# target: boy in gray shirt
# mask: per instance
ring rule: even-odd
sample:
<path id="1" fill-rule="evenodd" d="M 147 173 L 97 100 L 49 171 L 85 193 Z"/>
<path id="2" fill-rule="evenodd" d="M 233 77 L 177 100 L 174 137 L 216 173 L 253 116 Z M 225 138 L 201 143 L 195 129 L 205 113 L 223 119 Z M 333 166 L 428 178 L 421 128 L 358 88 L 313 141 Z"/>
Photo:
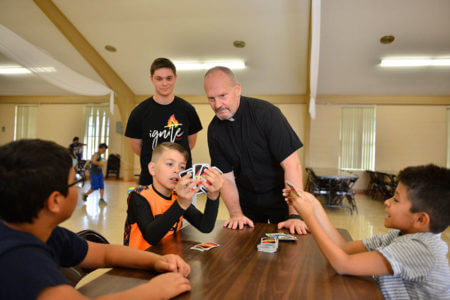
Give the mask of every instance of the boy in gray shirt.
<path id="1" fill-rule="evenodd" d="M 360 241 L 346 242 L 339 234 L 328 218 L 319 201 L 313 195 L 298 190 L 299 197 L 289 189 L 282 190 L 287 202 L 295 207 L 308 226 L 319 247 L 334 269 L 340 274 L 344 274 L 364 276 L 373 275 L 379 284 L 383 296 L 387 299 L 450 299 L 450 271 L 447 258 L 448 246 L 441 238 L 441 234 L 448 226 L 450 222 L 449 206 L 450 198 L 450 169 L 443 168 L 432 165 L 409 167 L 401 171 L 398 176 L 399 182 L 393 197 L 385 201 L 386 215 L 384 221 L 385 227 L 395 229 L 386 234 L 382 234 Z"/>

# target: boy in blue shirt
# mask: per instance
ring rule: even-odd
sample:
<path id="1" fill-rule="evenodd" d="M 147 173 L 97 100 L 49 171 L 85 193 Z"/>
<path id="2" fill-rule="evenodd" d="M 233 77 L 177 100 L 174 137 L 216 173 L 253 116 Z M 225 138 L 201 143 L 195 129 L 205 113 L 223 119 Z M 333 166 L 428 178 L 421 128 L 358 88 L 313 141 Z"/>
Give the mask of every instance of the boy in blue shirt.
<path id="1" fill-rule="evenodd" d="M 450 222 L 449 206 L 450 198 L 450 170 L 432 165 L 409 167 L 401 171 L 398 176 L 399 183 L 393 197 L 385 201 L 386 214 L 384 224 L 388 228 L 394 228 L 389 233 L 376 235 L 370 238 L 359 241 L 346 242 L 339 234 L 328 218 L 319 201 L 311 194 L 298 191 L 299 197 L 289 189 L 282 190 L 287 202 L 295 207 L 308 226 L 321 251 L 336 271 L 340 274 L 344 274 L 364 276 L 373 275 L 380 287 L 383 296 L 387 299 L 450 299 L 450 273 L 447 256 L 448 246 L 441 238 L 441 234 L 448 226 Z"/>
<path id="2" fill-rule="evenodd" d="M 70 154 L 67 149 L 49 141 L 37 140 L 19 140 L 0 147 L 0 220 L 0 294 L 0 299 L 84 299 L 85 297 L 72 287 L 60 271 L 60 267 L 69 267 L 77 265 L 87 268 L 96 268 L 116 266 L 155 270 L 168 273 L 157 276 L 148 282 L 129 290 L 107 296 L 112 299 L 153 299 L 170 298 L 191 289 L 187 277 L 191 268 L 178 255 L 167 255 L 163 256 L 123 246 L 93 243 L 85 240 L 68 230 L 57 225 L 70 217 L 77 203 L 77 184 Z"/>
<path id="3" fill-rule="evenodd" d="M 106 151 L 108 147 L 105 143 L 101 143 L 98 148 L 98 151 L 92 156 L 91 165 L 89 172 L 90 179 L 91 183 L 91 186 L 88 192 L 82 195 L 83 201 L 86 201 L 89 195 L 96 190 L 100 190 L 100 197 L 99 204 L 106 204 L 106 201 L 104 199 L 104 186 L 103 165 L 104 165 L 102 156 Z"/>

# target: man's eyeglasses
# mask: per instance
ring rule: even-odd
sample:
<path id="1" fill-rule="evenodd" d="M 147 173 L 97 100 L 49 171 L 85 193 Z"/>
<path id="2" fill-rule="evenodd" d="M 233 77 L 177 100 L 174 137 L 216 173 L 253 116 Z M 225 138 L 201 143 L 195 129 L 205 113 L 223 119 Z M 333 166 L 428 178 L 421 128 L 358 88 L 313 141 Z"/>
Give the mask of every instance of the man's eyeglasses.
<path id="1" fill-rule="evenodd" d="M 75 181 L 67 186 L 70 187 L 75 185 L 80 188 L 82 188 L 84 185 L 85 181 L 85 177 L 77 173 L 75 175 Z"/>

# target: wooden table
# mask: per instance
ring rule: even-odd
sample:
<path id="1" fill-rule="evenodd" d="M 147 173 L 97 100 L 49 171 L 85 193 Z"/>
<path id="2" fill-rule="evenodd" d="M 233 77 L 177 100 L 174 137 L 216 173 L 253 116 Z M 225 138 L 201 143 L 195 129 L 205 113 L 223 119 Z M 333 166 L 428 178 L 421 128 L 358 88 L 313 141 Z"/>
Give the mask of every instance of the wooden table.
<path id="1" fill-rule="evenodd" d="M 191 273 L 189 277 L 192 285 L 192 292 L 179 295 L 176 299 L 338 299 L 383 299 L 376 283 L 370 278 L 338 275 L 331 267 L 319 250 L 311 235 L 299 236 L 297 242 L 280 242 L 277 253 L 265 253 L 257 251 L 257 245 L 264 233 L 278 232 L 275 224 L 267 224 L 255 223 L 255 229 L 233 230 L 222 228 L 223 221 L 218 221 L 214 230 L 209 234 L 203 234 L 193 227 L 189 226 L 183 229 L 173 237 L 162 240 L 160 244 L 149 250 L 159 254 L 176 253 L 183 257 L 191 266 Z M 128 289 L 145 282 L 154 276 L 152 272 L 115 268 L 79 289 L 84 295 L 92 297 L 99 296 Z M 218 242 L 221 246 L 205 252 L 190 249 L 190 247 L 201 242 Z M 341 234 L 348 240 L 352 239 L 347 231 L 340 229 Z"/>

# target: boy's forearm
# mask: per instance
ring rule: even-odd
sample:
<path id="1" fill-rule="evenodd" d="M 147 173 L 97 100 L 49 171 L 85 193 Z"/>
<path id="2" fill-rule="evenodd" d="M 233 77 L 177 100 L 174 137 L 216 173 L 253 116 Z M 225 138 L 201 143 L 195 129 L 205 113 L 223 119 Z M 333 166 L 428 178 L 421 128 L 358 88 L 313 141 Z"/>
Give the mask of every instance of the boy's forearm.
<path id="1" fill-rule="evenodd" d="M 343 272 L 342 268 L 345 263 L 348 256 L 345 252 L 340 246 L 336 244 L 328 234 L 322 227 L 322 226 L 319 222 L 314 215 L 305 215 L 303 218 L 321 251 L 336 271 L 341 274 Z M 339 235 L 336 230 L 337 235 L 341 236 Z"/>
<path id="2" fill-rule="evenodd" d="M 314 215 L 321 227 L 332 241 L 342 249 L 345 251 L 345 248 L 347 243 L 342 237 L 336 229 L 329 219 L 320 202 L 316 199 L 313 203 L 314 208 Z"/>
<path id="3" fill-rule="evenodd" d="M 320 226 L 329 238 L 340 248 L 346 253 L 349 254 L 358 253 L 367 251 L 367 250 L 361 241 L 351 241 L 349 242 L 344 240 L 340 234 L 331 222 L 326 213 L 322 205 L 318 199 L 314 197 L 313 206 L 314 217 Z M 308 226 L 309 227 L 308 223 L 306 223 Z M 299 205 L 299 203 L 296 204 Z"/>
<path id="4" fill-rule="evenodd" d="M 140 250 L 125 246 L 115 245 L 106 245 L 105 254 L 105 266 L 110 267 L 123 267 L 139 269 L 153 269 L 156 261 L 160 256 L 154 253 Z"/>

